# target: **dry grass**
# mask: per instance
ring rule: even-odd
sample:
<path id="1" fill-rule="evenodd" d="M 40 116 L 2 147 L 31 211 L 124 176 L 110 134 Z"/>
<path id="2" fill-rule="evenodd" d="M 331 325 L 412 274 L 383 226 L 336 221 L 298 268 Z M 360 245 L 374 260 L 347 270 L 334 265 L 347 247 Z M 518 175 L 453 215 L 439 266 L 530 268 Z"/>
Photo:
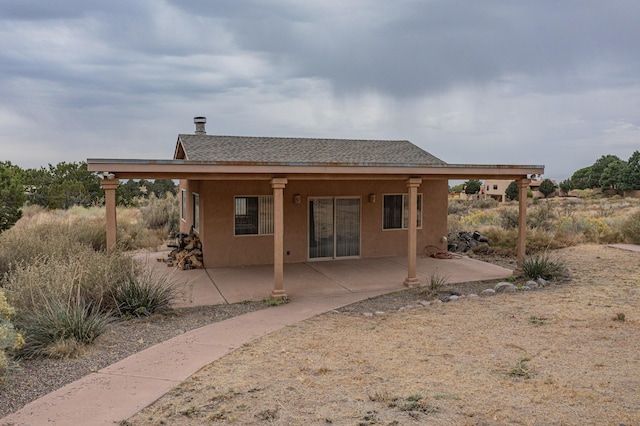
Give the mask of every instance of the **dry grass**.
<path id="1" fill-rule="evenodd" d="M 595 245 L 583 245 L 558 251 L 559 258 L 574 271 L 573 282 L 539 291 L 464 300 L 372 317 L 328 313 L 280 331 L 248 344 L 200 371 L 150 407 L 128 421 L 133 425 L 162 424 L 310 424 L 365 425 L 376 424 L 493 425 L 512 424 L 527 425 L 640 424 L 640 406 L 637 395 L 640 391 L 640 320 L 638 316 L 640 305 L 640 255 Z"/>

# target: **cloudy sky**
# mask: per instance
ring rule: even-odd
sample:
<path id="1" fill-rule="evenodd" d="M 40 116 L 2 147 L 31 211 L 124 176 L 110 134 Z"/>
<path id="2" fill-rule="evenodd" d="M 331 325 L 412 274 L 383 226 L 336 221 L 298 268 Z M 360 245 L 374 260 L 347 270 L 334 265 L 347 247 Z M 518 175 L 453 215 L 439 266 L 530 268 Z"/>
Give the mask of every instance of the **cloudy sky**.
<path id="1" fill-rule="evenodd" d="M 91 0 L 0 0 L 0 161 L 10 161 L 24 168 L 95 158 L 172 158 L 178 133 L 193 133 L 193 116 L 206 115 L 208 134 L 379 139 L 407 139 L 449 163 L 520 164 L 545 164 L 547 177 L 561 180 L 605 154 L 616 154 L 625 161 L 640 145 L 640 1 L 634 0 L 393 0 Z"/>

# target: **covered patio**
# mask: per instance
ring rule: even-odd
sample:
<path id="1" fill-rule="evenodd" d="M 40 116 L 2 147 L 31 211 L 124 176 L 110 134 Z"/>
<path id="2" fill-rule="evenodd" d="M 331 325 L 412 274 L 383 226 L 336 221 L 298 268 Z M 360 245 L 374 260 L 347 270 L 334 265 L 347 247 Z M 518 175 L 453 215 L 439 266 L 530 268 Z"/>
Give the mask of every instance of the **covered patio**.
<path id="1" fill-rule="evenodd" d="M 353 259 L 322 262 L 293 263 L 284 265 L 284 277 L 287 283 L 287 294 L 291 299 L 333 295 L 337 296 L 353 293 L 368 293 L 367 297 L 407 289 L 403 284 L 408 265 L 406 256 L 374 259 Z M 166 253 L 139 253 L 138 258 L 147 262 L 158 274 L 169 274 L 170 281 L 183 291 L 182 297 L 174 303 L 176 307 L 190 307 L 261 300 L 265 299 L 273 287 L 273 267 L 269 265 L 262 265 L 197 269 L 184 271 L 172 268 L 167 268 L 163 262 L 157 262 L 156 258 L 162 258 Z M 487 280 L 503 279 L 513 274 L 512 270 L 463 256 L 459 258 L 449 259 L 437 259 L 430 257 L 417 257 L 416 272 L 421 282 L 428 283 L 432 275 L 445 278 L 449 284 Z"/>

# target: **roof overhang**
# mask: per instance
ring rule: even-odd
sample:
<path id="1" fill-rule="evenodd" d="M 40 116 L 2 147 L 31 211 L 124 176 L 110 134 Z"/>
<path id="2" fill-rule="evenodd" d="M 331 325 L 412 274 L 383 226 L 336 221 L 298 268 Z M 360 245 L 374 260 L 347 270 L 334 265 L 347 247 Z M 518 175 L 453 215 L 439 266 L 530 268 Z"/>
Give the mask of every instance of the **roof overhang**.
<path id="1" fill-rule="evenodd" d="M 364 180 L 415 177 L 421 177 L 425 179 L 495 179 L 514 180 L 544 173 L 544 165 L 488 165 L 466 164 L 443 164 L 431 165 L 409 164 L 405 165 L 391 164 L 324 164 L 306 163 L 302 164 L 288 163 L 239 163 L 178 160 L 105 159 L 87 159 L 88 171 L 104 174 L 111 174 L 118 179 L 193 179 L 202 180 L 267 179 L 285 176 L 290 179 L 312 180 L 323 179 L 360 179 Z"/>

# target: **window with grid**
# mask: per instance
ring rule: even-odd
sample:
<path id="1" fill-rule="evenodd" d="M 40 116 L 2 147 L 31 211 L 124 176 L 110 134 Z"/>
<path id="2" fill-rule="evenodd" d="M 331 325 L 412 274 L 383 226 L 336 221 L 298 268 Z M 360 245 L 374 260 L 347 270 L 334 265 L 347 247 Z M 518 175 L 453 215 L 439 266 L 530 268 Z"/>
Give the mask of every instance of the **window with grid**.
<path id="1" fill-rule="evenodd" d="M 408 229 L 409 205 L 409 199 L 408 194 L 391 194 L 383 196 L 383 229 Z M 417 226 L 419 229 L 422 225 L 422 193 L 417 193 Z"/>
<path id="2" fill-rule="evenodd" d="M 235 223 L 234 228 L 235 235 L 269 235 L 273 234 L 274 213 L 273 202 L 273 196 L 236 196 L 234 204 L 235 206 Z"/>

